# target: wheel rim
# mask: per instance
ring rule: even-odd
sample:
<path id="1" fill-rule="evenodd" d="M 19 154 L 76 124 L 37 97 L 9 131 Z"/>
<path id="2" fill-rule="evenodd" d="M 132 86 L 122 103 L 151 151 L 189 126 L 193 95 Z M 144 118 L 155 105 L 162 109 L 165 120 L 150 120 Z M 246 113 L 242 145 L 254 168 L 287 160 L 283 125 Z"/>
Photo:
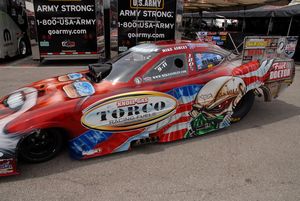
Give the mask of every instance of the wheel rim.
<path id="1" fill-rule="evenodd" d="M 21 41 L 20 44 L 20 53 L 21 55 L 25 55 L 27 51 L 26 45 L 24 41 Z"/>
<path id="2" fill-rule="evenodd" d="M 39 160 L 50 157 L 55 151 L 57 148 L 58 143 L 57 142 L 57 136 L 44 130 L 42 130 L 42 131 L 34 133 L 26 137 L 22 143 L 22 155 L 29 159 L 34 160 Z"/>

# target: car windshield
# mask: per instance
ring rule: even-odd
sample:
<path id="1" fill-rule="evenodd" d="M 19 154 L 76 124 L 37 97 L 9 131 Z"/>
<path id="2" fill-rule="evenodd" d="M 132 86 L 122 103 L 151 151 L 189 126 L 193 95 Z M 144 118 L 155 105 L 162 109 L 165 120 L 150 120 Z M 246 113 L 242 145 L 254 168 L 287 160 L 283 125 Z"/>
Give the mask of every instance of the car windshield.
<path id="1" fill-rule="evenodd" d="M 105 79 L 106 80 L 113 82 L 128 82 L 137 71 L 141 69 L 144 65 L 158 54 L 159 53 L 153 52 L 141 52 L 129 50 L 130 51 L 125 52 L 121 54 L 117 57 L 105 63 L 111 64 L 112 65 L 112 69 L 110 73 Z"/>

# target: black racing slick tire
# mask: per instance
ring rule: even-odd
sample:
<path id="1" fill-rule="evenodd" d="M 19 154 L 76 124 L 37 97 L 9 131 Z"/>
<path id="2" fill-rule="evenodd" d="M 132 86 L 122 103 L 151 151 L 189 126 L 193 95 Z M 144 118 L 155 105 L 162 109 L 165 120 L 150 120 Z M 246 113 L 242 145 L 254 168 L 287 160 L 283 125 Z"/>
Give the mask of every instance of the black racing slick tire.
<path id="1" fill-rule="evenodd" d="M 252 89 L 251 91 L 247 92 L 238 103 L 234 109 L 233 110 L 233 115 L 231 117 L 231 123 L 234 123 L 239 121 L 245 117 L 248 113 L 252 107 L 255 99 L 255 95 Z"/>
<path id="2" fill-rule="evenodd" d="M 61 151 L 63 144 L 63 135 L 56 129 L 44 129 L 37 131 L 27 136 L 22 140 L 20 145 L 19 146 L 18 152 L 21 160 L 32 163 L 38 163 L 47 161 L 53 158 Z"/>

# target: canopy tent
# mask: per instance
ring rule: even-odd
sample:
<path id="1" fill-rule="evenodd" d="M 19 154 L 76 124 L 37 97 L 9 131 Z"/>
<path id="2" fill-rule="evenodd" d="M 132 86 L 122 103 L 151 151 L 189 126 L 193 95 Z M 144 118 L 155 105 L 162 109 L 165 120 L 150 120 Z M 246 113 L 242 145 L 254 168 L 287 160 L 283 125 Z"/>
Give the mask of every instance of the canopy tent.
<path id="1" fill-rule="evenodd" d="M 277 5 L 285 5 L 290 1 L 286 0 L 184 0 L 184 8 L 185 12 L 197 12 L 205 10 L 228 10 L 228 9 L 232 10 L 236 10 L 245 8 L 247 9 L 256 7 L 260 5 L 264 5 L 274 3 Z"/>
<path id="2" fill-rule="evenodd" d="M 266 17 L 291 17 L 296 15 L 300 15 L 300 4 L 296 4 L 298 5 L 277 6 L 275 6 L 267 5 L 252 9 L 246 10 L 228 11 L 208 12 L 204 11 L 202 15 L 203 18 L 218 18 L 219 16 L 223 16 L 227 18 L 239 18 Z M 196 17 L 197 14 L 193 13 L 191 17 Z M 185 15 L 188 16 L 189 14 Z"/>
<path id="3" fill-rule="evenodd" d="M 273 17 L 291 17 L 296 15 L 300 15 L 300 4 L 298 4 L 294 5 L 284 6 L 275 10 L 274 10 L 273 14 L 274 13 Z"/>

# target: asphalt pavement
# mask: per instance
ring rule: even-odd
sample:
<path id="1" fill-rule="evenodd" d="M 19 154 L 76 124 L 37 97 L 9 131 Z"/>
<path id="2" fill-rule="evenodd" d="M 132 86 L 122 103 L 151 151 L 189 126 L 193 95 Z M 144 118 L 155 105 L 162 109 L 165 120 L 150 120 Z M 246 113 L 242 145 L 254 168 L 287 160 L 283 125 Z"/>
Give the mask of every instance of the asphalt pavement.
<path id="1" fill-rule="evenodd" d="M 297 68 L 295 81 L 280 98 L 270 103 L 265 103 L 262 99 L 258 98 L 249 114 L 240 122 L 235 124 L 230 127 L 213 133 L 187 140 L 164 144 L 155 144 L 137 147 L 131 151 L 83 161 L 77 161 L 70 158 L 67 148 L 56 158 L 48 162 L 37 164 L 20 164 L 21 175 L 10 177 L 0 178 L 0 201 L 32 200 L 45 201 L 64 200 L 68 201 L 89 200 L 120 201 L 165 200 L 246 201 L 300 201 L 300 69 Z M 81 70 L 84 66 L 60 67 L 43 66 L 39 67 L 0 67 L 0 97 L 28 83 L 51 76 Z"/>

